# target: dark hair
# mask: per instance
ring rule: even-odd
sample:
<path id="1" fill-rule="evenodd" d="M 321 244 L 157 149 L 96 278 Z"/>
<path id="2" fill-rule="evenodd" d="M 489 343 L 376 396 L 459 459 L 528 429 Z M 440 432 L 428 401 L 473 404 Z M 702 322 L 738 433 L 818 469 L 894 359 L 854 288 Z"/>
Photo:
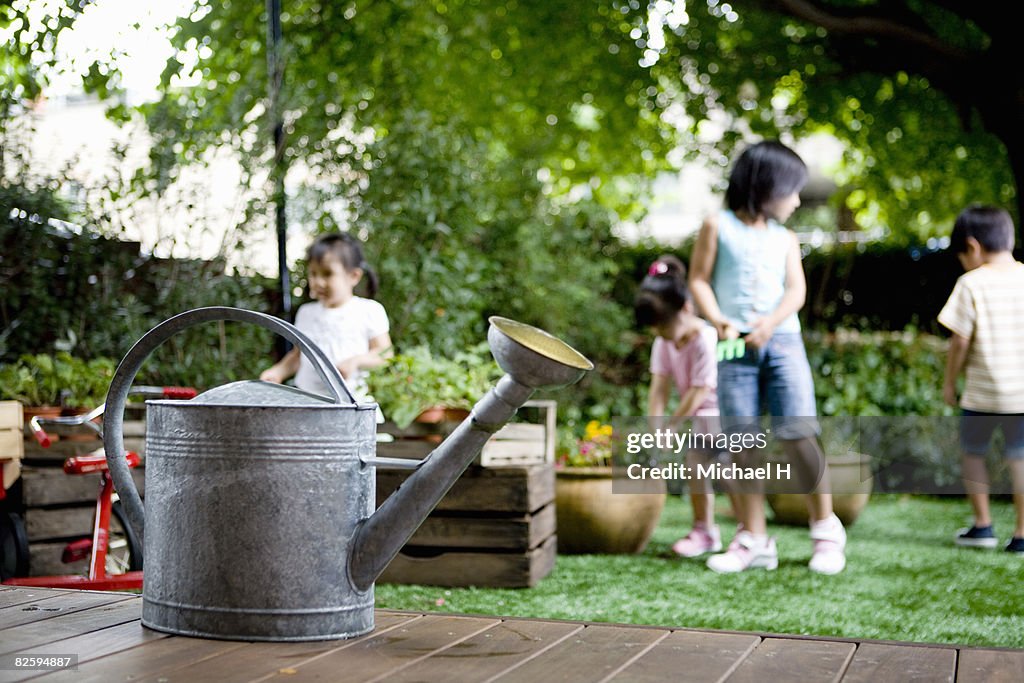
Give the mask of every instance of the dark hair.
<path id="1" fill-rule="evenodd" d="M 730 174 L 726 197 L 727 207 L 734 212 L 742 211 L 753 217 L 760 216 L 765 203 L 801 191 L 808 179 L 808 171 L 802 159 L 791 149 L 777 141 L 765 141 L 750 146 L 740 155 Z"/>
<path id="2" fill-rule="evenodd" d="M 634 304 L 634 314 L 637 327 L 641 329 L 664 324 L 673 318 L 686 304 L 691 298 L 686 282 L 686 267 L 681 260 L 672 255 L 661 255 L 654 261 L 640 285 L 640 289 Z"/>
<path id="3" fill-rule="evenodd" d="M 350 271 L 358 268 L 363 271 L 367 284 L 367 290 L 369 298 L 374 298 L 378 290 L 379 283 L 377 275 L 365 260 L 363 252 L 362 243 L 355 237 L 347 233 L 330 233 L 319 236 L 312 244 L 307 251 L 307 262 L 321 262 L 328 255 L 335 255 L 343 267 Z"/>
<path id="4" fill-rule="evenodd" d="M 950 246 L 954 254 L 966 253 L 967 249 L 967 238 L 973 237 L 986 252 L 1012 251 L 1014 246 L 1014 228 L 1012 218 L 1006 210 L 994 206 L 972 205 L 962 211 L 956 219 L 950 239 Z"/>

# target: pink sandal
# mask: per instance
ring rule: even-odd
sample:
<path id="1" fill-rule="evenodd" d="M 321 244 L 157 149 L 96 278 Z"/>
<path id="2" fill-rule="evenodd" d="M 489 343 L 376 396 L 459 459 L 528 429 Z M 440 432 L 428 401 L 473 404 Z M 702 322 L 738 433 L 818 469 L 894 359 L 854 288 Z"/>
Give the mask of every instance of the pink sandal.
<path id="1" fill-rule="evenodd" d="M 715 526 L 707 527 L 703 525 L 696 525 L 688 535 L 673 543 L 672 550 L 676 555 L 686 558 L 695 558 L 710 552 L 717 552 L 721 550 L 722 546 L 719 528 Z"/>

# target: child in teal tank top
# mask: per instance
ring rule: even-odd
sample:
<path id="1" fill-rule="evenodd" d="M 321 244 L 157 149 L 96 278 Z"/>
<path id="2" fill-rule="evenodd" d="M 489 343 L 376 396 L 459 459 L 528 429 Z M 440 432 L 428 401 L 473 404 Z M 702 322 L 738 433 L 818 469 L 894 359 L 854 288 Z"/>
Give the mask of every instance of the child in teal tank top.
<path id="1" fill-rule="evenodd" d="M 718 389 L 722 428 L 729 434 L 756 432 L 764 407 L 772 417 L 772 435 L 779 440 L 790 460 L 802 470 L 803 480 L 816 482 L 808 497 L 813 547 L 810 570 L 831 575 L 844 569 L 846 532 L 833 512 L 827 467 L 819 444 L 813 384 L 797 315 L 807 296 L 797 237 L 781 225 L 800 204 L 799 192 L 807 181 L 807 168 L 797 154 L 781 143 L 769 141 L 750 146 L 738 159 L 730 175 L 726 199 L 727 209 L 705 220 L 691 258 L 690 288 L 701 313 L 716 328 L 720 340 L 744 338 L 747 351 L 741 357 L 722 360 L 718 367 Z M 709 557 L 707 565 L 717 572 L 737 572 L 754 568 L 776 569 L 778 560 L 774 539 L 767 536 L 763 488 L 749 487 L 736 498 L 739 529 L 727 552 Z"/>

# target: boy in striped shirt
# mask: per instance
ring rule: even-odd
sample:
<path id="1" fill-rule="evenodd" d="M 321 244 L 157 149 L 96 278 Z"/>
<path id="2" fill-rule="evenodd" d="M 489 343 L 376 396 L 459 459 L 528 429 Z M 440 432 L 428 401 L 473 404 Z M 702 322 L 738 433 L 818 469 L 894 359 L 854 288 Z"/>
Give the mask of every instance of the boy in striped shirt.
<path id="1" fill-rule="evenodd" d="M 958 280 L 949 299 L 938 316 L 938 321 L 952 332 L 943 391 L 945 402 L 957 406 L 956 381 L 962 370 L 966 373 L 964 391 L 958 403 L 962 411 L 960 439 L 964 485 L 974 514 L 974 525 L 957 533 L 955 543 L 962 546 L 992 548 L 997 545 L 989 509 L 989 479 L 985 460 L 995 428 L 1002 428 L 1013 487 L 1016 527 L 1005 550 L 1024 555 L 1024 353 L 1020 350 L 1024 335 L 1024 264 L 1013 258 L 1014 226 L 1008 212 L 994 207 L 974 206 L 964 209 L 955 222 L 950 245 L 966 272 Z"/>

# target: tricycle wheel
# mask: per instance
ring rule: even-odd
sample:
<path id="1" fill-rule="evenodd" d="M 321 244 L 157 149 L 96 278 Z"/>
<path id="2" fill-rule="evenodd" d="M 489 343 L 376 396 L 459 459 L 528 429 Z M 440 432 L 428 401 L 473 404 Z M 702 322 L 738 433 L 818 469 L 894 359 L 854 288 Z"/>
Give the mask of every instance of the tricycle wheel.
<path id="1" fill-rule="evenodd" d="M 141 571 L 143 567 L 143 555 L 142 546 L 127 520 L 120 501 L 114 501 L 112 505 L 107 555 L 106 560 L 106 571 L 108 575 L 116 575 L 123 574 L 129 571 Z"/>
<path id="2" fill-rule="evenodd" d="M 0 580 L 6 580 L 14 577 L 27 576 L 29 572 L 29 552 L 27 536 L 22 516 L 14 512 L 2 511 L 0 515 Z"/>

